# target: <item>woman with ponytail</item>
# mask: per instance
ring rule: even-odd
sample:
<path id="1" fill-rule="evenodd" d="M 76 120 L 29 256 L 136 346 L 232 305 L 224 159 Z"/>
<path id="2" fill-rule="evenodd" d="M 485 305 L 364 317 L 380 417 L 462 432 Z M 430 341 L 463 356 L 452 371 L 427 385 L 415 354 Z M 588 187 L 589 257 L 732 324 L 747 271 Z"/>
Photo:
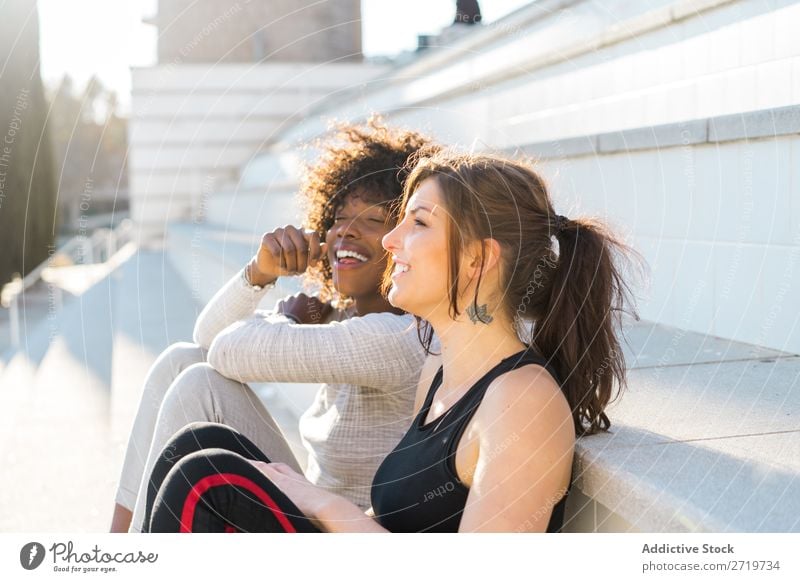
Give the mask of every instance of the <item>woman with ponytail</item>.
<path id="1" fill-rule="evenodd" d="M 614 393 L 625 386 L 625 364 L 616 333 L 629 293 L 617 262 L 630 250 L 596 219 L 558 216 L 542 179 L 528 164 L 494 156 L 439 153 L 419 159 L 406 182 L 397 226 L 383 238 L 383 246 L 392 256 L 383 284 L 391 304 L 416 316 L 421 340 L 429 355 L 420 377 L 410 429 L 377 470 L 371 489 L 372 509 L 365 514 L 348 500 L 314 486 L 284 464 L 252 462 L 270 518 L 265 520 L 264 531 L 393 531 L 401 532 L 560 531 L 571 484 L 575 439 L 610 428 L 605 410 Z M 207 512 L 225 520 L 226 508 L 214 505 Z M 430 351 L 434 331 L 441 347 L 439 354 Z"/>
<path id="2" fill-rule="evenodd" d="M 390 303 L 416 315 L 428 349 L 434 330 L 441 343 L 441 354 L 430 356 L 420 381 L 416 410 L 418 417 L 398 447 L 385 459 L 373 482 L 372 503 L 379 521 L 392 530 L 482 531 L 560 531 L 567 493 L 571 485 L 575 438 L 610 428 L 605 411 L 615 390 L 625 386 L 625 362 L 615 331 L 630 295 L 617 262 L 632 251 L 597 220 L 557 215 L 544 182 L 529 164 L 489 155 L 461 155 L 444 152 L 419 161 L 406 183 L 401 223 L 384 237 L 384 247 L 392 254 L 393 272 L 384 284 Z M 421 487 L 430 487 L 452 475 L 452 490 L 415 508 L 413 503 Z"/>

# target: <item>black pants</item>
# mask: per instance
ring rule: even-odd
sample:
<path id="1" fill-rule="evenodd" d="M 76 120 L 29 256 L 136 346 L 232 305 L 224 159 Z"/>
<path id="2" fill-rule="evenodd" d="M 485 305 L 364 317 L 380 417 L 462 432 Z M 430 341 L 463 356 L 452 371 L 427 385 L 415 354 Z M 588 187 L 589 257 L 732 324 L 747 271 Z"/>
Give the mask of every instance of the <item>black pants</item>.
<path id="1" fill-rule="evenodd" d="M 153 468 L 148 486 L 146 510 L 143 527 L 143 532 L 291 532 L 310 533 L 319 531 L 291 500 L 247 459 L 271 462 L 250 440 L 232 428 L 216 423 L 192 423 L 174 435 L 163 449 Z"/>

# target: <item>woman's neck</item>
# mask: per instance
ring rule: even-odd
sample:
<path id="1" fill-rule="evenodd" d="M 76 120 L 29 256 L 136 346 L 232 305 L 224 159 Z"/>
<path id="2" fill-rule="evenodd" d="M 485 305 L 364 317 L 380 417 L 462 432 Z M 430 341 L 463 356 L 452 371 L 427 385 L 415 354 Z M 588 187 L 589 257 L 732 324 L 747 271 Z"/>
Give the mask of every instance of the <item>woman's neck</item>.
<path id="1" fill-rule="evenodd" d="M 468 388 L 502 360 L 526 348 L 526 346 L 519 338 L 509 322 L 496 318 L 490 324 L 474 323 L 461 313 L 458 320 L 454 321 L 448 317 L 437 321 L 430 322 L 440 341 L 442 358 L 443 374 L 441 391 L 456 390 L 460 387 Z"/>

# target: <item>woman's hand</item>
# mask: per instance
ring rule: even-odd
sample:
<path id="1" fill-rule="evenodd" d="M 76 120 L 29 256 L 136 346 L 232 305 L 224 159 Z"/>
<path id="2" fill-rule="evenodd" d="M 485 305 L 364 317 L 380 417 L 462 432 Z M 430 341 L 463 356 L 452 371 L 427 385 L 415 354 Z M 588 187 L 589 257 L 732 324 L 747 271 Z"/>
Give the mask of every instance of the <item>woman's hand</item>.
<path id="1" fill-rule="evenodd" d="M 283 299 L 276 305 L 276 311 L 289 317 L 302 324 L 318 324 L 326 319 L 333 309 L 329 303 L 324 303 L 314 296 L 309 296 L 303 293 L 299 293 Z"/>
<path id="2" fill-rule="evenodd" d="M 295 504 L 320 530 L 330 532 L 387 532 L 378 523 L 368 516 L 356 505 L 344 498 L 312 484 L 302 475 L 284 463 L 267 463 L 249 460 L 257 468 Z"/>
<path id="3" fill-rule="evenodd" d="M 312 231 L 305 231 L 291 225 L 287 225 L 264 234 L 257 253 L 248 266 L 248 273 L 251 284 L 262 285 L 272 283 L 280 276 L 303 274 L 309 266 L 314 264 L 321 259 L 325 250 L 325 243 L 321 243 L 319 233 Z"/>
<path id="4" fill-rule="evenodd" d="M 271 481 L 308 517 L 315 521 L 324 511 L 325 506 L 338 496 L 312 484 L 303 476 L 284 463 L 268 463 L 250 460 L 250 462 L 264 474 Z"/>

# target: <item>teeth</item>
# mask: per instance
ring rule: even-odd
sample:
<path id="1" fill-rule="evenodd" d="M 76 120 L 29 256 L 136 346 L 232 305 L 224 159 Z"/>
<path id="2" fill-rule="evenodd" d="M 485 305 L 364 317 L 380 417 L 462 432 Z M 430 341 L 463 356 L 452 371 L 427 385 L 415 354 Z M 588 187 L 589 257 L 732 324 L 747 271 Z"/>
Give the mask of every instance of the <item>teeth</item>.
<path id="1" fill-rule="evenodd" d="M 358 260 L 363 262 L 367 262 L 368 258 L 356 252 L 347 250 L 338 250 L 336 253 L 336 257 L 339 259 L 346 257 L 356 258 Z"/>

